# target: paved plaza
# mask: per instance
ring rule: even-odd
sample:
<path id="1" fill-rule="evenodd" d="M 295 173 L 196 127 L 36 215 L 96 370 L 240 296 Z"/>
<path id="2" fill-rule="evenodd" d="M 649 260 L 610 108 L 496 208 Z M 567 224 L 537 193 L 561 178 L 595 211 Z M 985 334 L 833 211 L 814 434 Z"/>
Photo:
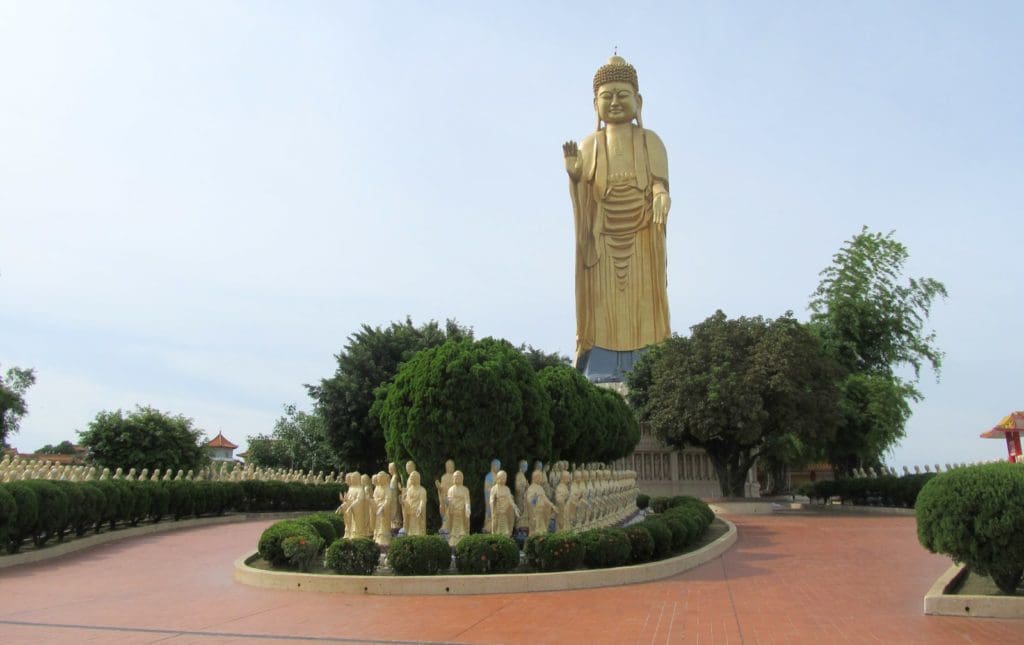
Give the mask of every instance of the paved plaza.
<path id="1" fill-rule="evenodd" d="M 739 542 L 724 556 L 678 576 L 653 583 L 580 591 L 453 597 L 381 597 L 276 591 L 245 586 L 232 580 L 232 561 L 253 549 L 268 520 L 179 531 L 129 539 L 43 563 L 0 570 L 0 644 L 87 641 L 126 643 L 296 643 L 300 642 L 559 643 L 1024 643 L 1024 621 L 923 616 L 922 595 L 950 564 L 947 558 L 927 553 L 917 544 L 913 517 L 805 514 L 729 515 L 739 528 Z"/>

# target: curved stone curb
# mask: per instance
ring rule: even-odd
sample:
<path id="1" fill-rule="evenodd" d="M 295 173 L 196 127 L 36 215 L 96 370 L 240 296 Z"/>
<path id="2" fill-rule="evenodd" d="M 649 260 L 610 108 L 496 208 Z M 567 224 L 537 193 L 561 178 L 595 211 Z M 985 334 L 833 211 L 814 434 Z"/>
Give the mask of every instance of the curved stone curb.
<path id="1" fill-rule="evenodd" d="M 572 590 L 649 582 L 679 574 L 719 557 L 737 541 L 737 530 L 733 523 L 720 517 L 728 530 L 714 541 L 695 551 L 660 561 L 624 567 L 564 572 L 517 574 L 471 575 L 400 576 L 353 576 L 270 571 L 249 567 L 248 562 L 255 558 L 257 554 L 248 554 L 237 559 L 234 564 L 234 579 L 244 584 L 266 588 L 376 595 L 467 595 Z"/>
<path id="2" fill-rule="evenodd" d="M 185 520 L 164 520 L 158 523 L 120 529 L 79 537 L 72 537 L 69 541 L 56 543 L 42 548 L 20 553 L 0 556 L 0 569 L 49 560 L 124 539 L 179 530 L 266 519 L 276 519 L 308 515 L 314 511 L 281 513 L 257 513 L 237 514 Z"/>
<path id="3" fill-rule="evenodd" d="M 937 579 L 924 597 L 924 613 L 930 615 L 1015 619 L 1024 619 L 1024 596 L 1003 596 L 960 594 L 950 593 L 969 572 L 965 565 L 953 565 Z"/>

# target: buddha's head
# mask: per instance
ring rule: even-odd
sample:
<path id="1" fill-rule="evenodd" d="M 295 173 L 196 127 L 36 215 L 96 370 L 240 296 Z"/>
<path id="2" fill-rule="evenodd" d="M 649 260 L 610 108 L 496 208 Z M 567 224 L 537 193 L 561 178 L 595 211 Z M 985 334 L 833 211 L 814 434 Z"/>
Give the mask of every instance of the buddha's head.
<path id="1" fill-rule="evenodd" d="M 525 460 L 520 460 L 518 463 L 519 471 L 525 474 L 528 468 L 528 462 Z"/>
<path id="2" fill-rule="evenodd" d="M 420 475 L 418 471 L 413 470 L 409 475 L 408 481 L 409 485 L 414 487 L 419 486 L 420 482 Z"/>
<path id="3" fill-rule="evenodd" d="M 501 467 L 501 461 L 498 459 L 493 459 L 491 462 L 491 473 L 495 473 L 499 471 Z"/>
<path id="4" fill-rule="evenodd" d="M 453 481 L 454 485 L 459 486 L 463 485 L 464 480 L 464 476 L 461 470 L 456 470 L 453 474 Z"/>
<path id="5" fill-rule="evenodd" d="M 388 472 L 392 475 L 396 474 L 397 469 L 396 464 L 393 462 L 389 462 L 388 467 Z"/>
<path id="6" fill-rule="evenodd" d="M 537 484 L 542 484 L 544 477 L 542 472 L 534 470 L 532 474 L 532 483 Z"/>
<path id="7" fill-rule="evenodd" d="M 448 474 L 452 474 L 454 471 L 454 461 L 450 459 L 448 459 L 445 463 L 445 472 Z"/>
<path id="8" fill-rule="evenodd" d="M 417 470 L 416 469 L 416 466 L 414 462 L 415 461 L 410 460 L 408 461 L 407 461 L 405 466 L 407 473 L 407 474 L 411 475 L 413 471 Z"/>
<path id="9" fill-rule="evenodd" d="M 507 473 L 503 470 L 499 470 L 495 476 L 495 480 L 497 484 L 502 485 L 506 484 L 507 478 Z"/>
<path id="10" fill-rule="evenodd" d="M 639 92 L 636 69 L 619 56 L 615 55 L 609 58 L 608 63 L 598 69 L 593 79 L 594 97 L 594 104 L 599 121 L 612 124 L 620 124 L 632 122 L 635 118 L 640 125 L 640 115 L 642 104 L 642 98 Z"/>

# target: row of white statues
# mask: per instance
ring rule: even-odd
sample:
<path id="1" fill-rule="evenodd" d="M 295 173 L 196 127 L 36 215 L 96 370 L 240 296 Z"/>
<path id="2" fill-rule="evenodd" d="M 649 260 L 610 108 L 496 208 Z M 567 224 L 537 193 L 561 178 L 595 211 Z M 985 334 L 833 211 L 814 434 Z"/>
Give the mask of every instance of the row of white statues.
<path id="1" fill-rule="evenodd" d="M 516 528 L 533 535 L 551 530 L 583 530 L 620 523 L 637 511 L 635 502 L 638 491 L 635 472 L 611 470 L 600 464 L 593 464 L 570 471 L 566 461 L 545 468 L 537 461 L 528 481 L 526 461 L 521 461 L 516 476 L 514 493 L 508 485 L 508 477 L 498 460 L 493 460 L 483 485 L 486 507 L 484 532 L 511 535 Z M 382 545 L 388 545 L 394 532 L 415 535 L 425 535 L 428 497 L 414 462 L 406 462 L 407 481 L 403 484 L 394 463 L 374 476 L 353 472 L 346 475 L 347 491 L 340 495 L 341 503 L 336 512 L 341 515 L 345 524 L 345 538 L 366 537 Z M 456 469 L 452 460 L 447 460 L 444 473 L 434 484 L 438 493 L 438 510 L 442 520 L 441 533 L 447 534 L 450 546 L 454 546 L 470 532 L 471 496 L 462 472 Z"/>
<path id="2" fill-rule="evenodd" d="M 902 476 L 907 476 L 912 474 L 935 473 L 947 472 L 956 468 L 960 468 L 987 463 L 995 463 L 1001 460 L 988 461 L 990 462 L 977 461 L 970 464 L 964 462 L 951 464 L 946 462 L 944 470 L 939 464 L 930 465 L 926 464 L 922 468 L 917 465 L 913 466 L 913 471 L 907 466 L 902 466 Z M 880 476 L 901 476 L 894 468 L 886 466 L 881 466 L 879 471 L 872 467 L 866 469 L 858 467 L 853 470 L 854 478 L 876 478 Z"/>
<path id="3" fill-rule="evenodd" d="M 37 479 L 56 481 L 96 481 L 109 479 L 135 481 L 167 481 L 178 480 L 241 481 L 250 480 L 296 482 L 311 484 L 334 483 L 336 479 L 333 471 L 325 476 L 323 472 L 264 468 L 248 465 L 222 463 L 219 467 L 213 465 L 202 468 L 198 472 L 191 470 L 155 469 L 151 472 L 146 468 L 139 470 L 131 467 L 126 474 L 122 468 L 116 468 L 114 472 L 107 468 L 98 469 L 94 466 L 56 464 L 46 460 L 27 459 L 5 455 L 0 461 L 0 482 Z"/>

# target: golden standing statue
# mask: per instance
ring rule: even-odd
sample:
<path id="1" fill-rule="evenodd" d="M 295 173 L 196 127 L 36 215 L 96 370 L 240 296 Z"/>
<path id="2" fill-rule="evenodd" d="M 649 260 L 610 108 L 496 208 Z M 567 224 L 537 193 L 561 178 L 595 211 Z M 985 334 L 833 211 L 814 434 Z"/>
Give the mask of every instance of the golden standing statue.
<path id="1" fill-rule="evenodd" d="M 593 84 L 597 129 L 578 144 L 572 140 L 562 146 L 569 179 L 575 226 L 576 264 L 577 368 L 594 381 L 620 381 L 644 348 L 670 336 L 665 250 L 666 224 L 670 204 L 666 148 L 656 134 L 642 126 L 641 112 L 642 102 L 635 68 L 619 56 L 614 56 L 594 74 Z"/>

